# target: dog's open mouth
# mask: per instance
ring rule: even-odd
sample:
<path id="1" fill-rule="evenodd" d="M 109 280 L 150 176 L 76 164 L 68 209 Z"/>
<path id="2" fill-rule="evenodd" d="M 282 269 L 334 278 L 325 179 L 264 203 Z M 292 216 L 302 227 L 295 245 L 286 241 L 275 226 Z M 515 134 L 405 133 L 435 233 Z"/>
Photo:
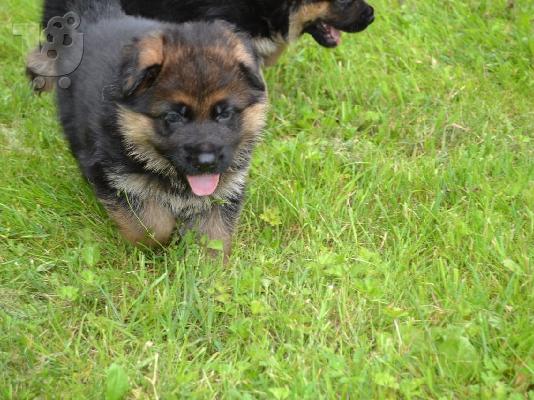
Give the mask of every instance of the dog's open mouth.
<path id="1" fill-rule="evenodd" d="M 195 175 L 187 176 L 187 179 L 193 193 L 198 196 L 209 196 L 213 194 L 216 190 L 219 183 L 220 174 L 206 174 L 204 175 Z"/>
<path id="2" fill-rule="evenodd" d="M 331 48 L 336 47 L 341 43 L 341 32 L 337 29 L 330 25 L 322 21 L 317 21 L 317 22 L 307 27 L 305 31 L 313 36 L 314 39 L 322 46 Z"/>

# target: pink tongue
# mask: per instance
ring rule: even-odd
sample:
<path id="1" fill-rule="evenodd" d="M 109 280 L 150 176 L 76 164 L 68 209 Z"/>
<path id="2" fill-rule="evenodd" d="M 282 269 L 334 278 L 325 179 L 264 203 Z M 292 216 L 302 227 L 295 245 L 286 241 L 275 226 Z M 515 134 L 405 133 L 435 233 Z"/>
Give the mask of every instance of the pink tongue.
<path id="1" fill-rule="evenodd" d="M 203 175 L 187 176 L 187 179 L 192 190 L 195 195 L 200 196 L 208 196 L 214 193 L 217 188 L 219 182 L 220 174 L 213 174 L 209 175 Z"/>
<path id="2" fill-rule="evenodd" d="M 339 45 L 341 41 L 341 32 L 333 27 L 332 26 L 328 26 L 329 33 L 336 43 L 336 45 Z"/>

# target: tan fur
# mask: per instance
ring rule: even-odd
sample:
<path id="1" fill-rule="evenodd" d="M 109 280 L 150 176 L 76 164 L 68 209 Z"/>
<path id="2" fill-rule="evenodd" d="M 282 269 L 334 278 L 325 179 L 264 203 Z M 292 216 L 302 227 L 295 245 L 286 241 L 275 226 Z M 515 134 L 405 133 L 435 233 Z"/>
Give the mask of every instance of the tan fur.
<path id="1" fill-rule="evenodd" d="M 271 60 L 272 62 L 273 55 L 279 52 L 280 47 L 285 48 L 287 44 L 285 40 L 281 36 L 278 40 L 274 40 L 270 38 L 258 38 L 254 39 L 254 46 L 256 50 L 263 60 L 264 65 L 268 66 L 273 64 L 268 64 L 265 60 Z"/>
<path id="2" fill-rule="evenodd" d="M 287 47 L 287 43 L 279 43 L 276 48 L 275 51 L 266 57 L 263 58 L 263 65 L 267 67 L 272 66 L 276 63 Z"/>
<path id="3" fill-rule="evenodd" d="M 237 61 L 242 63 L 248 66 L 254 65 L 254 61 L 252 56 L 250 53 L 241 42 L 237 42 L 234 48 L 233 55 Z"/>
<path id="4" fill-rule="evenodd" d="M 226 225 L 223 220 L 220 210 L 218 206 L 213 206 L 208 215 L 204 218 L 200 218 L 197 228 L 199 234 L 207 236 L 210 241 L 215 240 L 220 240 L 223 244 L 223 251 L 226 260 L 230 256 L 231 248 L 231 242 L 232 232 Z"/>
<path id="5" fill-rule="evenodd" d="M 222 200 L 226 198 L 234 196 L 240 192 L 245 187 L 246 179 L 248 175 L 248 171 L 244 170 L 234 171 L 230 168 L 228 171 L 221 175 L 219 186 L 213 196 L 215 199 Z M 238 155 L 237 153 L 234 157 L 235 161 L 239 155 Z"/>
<path id="6" fill-rule="evenodd" d="M 161 243 L 167 242 L 176 225 L 176 221 L 174 216 L 171 212 L 156 201 L 151 200 L 146 202 L 141 213 L 141 219 L 144 226 L 153 232 L 155 240 Z"/>
<path id="7" fill-rule="evenodd" d="M 198 104 L 198 99 L 186 93 L 179 91 L 170 94 L 169 99 L 173 102 L 177 104 L 184 104 L 190 107 Z"/>
<path id="8" fill-rule="evenodd" d="M 248 91 L 248 85 L 243 80 L 237 79 L 221 88 L 221 82 L 225 80 L 221 72 L 225 70 L 239 76 L 238 64 L 242 63 L 254 69 L 254 60 L 252 55 L 248 53 L 246 47 L 234 37 L 233 47 L 225 48 L 219 46 L 207 47 L 202 49 L 203 56 L 213 62 L 206 65 L 207 70 L 202 82 L 198 82 L 198 72 L 189 60 L 190 52 L 182 48 L 181 51 L 167 50 L 168 55 L 164 63 L 164 67 L 160 75 L 159 81 L 177 81 L 181 84 L 173 91 L 162 91 L 158 94 L 160 99 L 184 104 L 192 109 L 196 119 L 202 120 L 211 118 L 214 105 L 230 97 L 236 98 L 244 104 L 248 101 L 247 97 L 239 95 Z M 179 65 L 181 68 L 166 68 L 166 64 Z M 199 85 L 212 90 L 201 89 L 199 93 Z M 158 110 L 154 110 L 155 114 L 158 115 Z"/>
<path id="9" fill-rule="evenodd" d="M 247 65 L 253 65 L 255 62 L 254 57 L 246 47 L 242 41 L 234 32 L 228 31 L 225 35 L 227 39 L 227 44 L 220 48 L 220 50 L 225 58 L 229 55 L 233 56 L 238 62 L 241 62 Z M 233 48 L 228 46 L 231 41 Z"/>
<path id="10" fill-rule="evenodd" d="M 199 213 L 206 212 L 211 206 L 210 198 L 194 196 L 186 197 L 176 196 L 164 190 L 158 182 L 144 174 L 117 174 L 111 173 L 106 176 L 110 182 L 111 186 L 118 190 L 135 196 L 141 199 L 153 199 L 169 208 L 173 213 L 183 215 L 190 218 Z M 219 200 L 233 196 L 240 192 L 246 183 L 247 172 L 241 170 L 236 172 L 232 171 L 225 172 L 221 175 L 220 182 L 216 191 L 212 197 Z"/>
<path id="11" fill-rule="evenodd" d="M 237 93 L 241 88 L 239 84 L 233 85 L 220 90 L 217 90 L 209 94 L 198 104 L 197 113 L 200 119 L 204 119 L 209 120 L 212 116 L 212 110 L 215 105 Z"/>
<path id="12" fill-rule="evenodd" d="M 145 37 L 134 45 L 138 49 L 137 69 L 141 71 L 156 65 L 163 65 L 164 59 L 164 44 L 163 35 L 159 32 L 153 32 L 153 33 Z M 125 86 L 127 88 L 133 88 L 135 84 L 135 76 L 131 75 L 126 81 Z M 143 89 L 143 85 L 142 85 L 137 89 Z M 128 51 L 132 51 L 132 49 L 128 49 Z"/>
<path id="13" fill-rule="evenodd" d="M 164 58 L 164 43 L 163 38 L 161 33 L 154 33 L 139 41 L 137 45 L 140 51 L 139 56 L 139 68 L 142 69 L 155 65 L 159 65 L 163 64 Z"/>
<path id="14" fill-rule="evenodd" d="M 215 91 L 207 94 L 202 98 L 196 98 L 180 91 L 170 94 L 169 99 L 173 102 L 179 104 L 184 104 L 193 109 L 197 118 L 210 118 L 212 107 L 217 103 L 227 98 L 231 95 L 232 90 L 226 88 L 224 89 Z"/>
<path id="15" fill-rule="evenodd" d="M 169 97 L 170 100 L 175 103 L 184 104 L 193 109 L 196 119 L 205 120 L 212 118 L 212 108 L 218 103 L 231 97 L 243 90 L 240 81 L 222 89 L 214 90 L 213 92 L 205 94 L 205 96 L 201 98 L 195 98 L 183 92 L 178 92 L 172 93 Z"/>
<path id="16" fill-rule="evenodd" d="M 148 199 L 153 199 L 169 208 L 172 212 L 189 218 L 199 213 L 207 210 L 210 206 L 209 198 L 193 196 L 189 197 L 176 196 L 164 190 L 157 180 L 144 174 L 137 174 L 133 173 L 127 174 L 118 174 L 110 173 L 107 176 L 110 181 L 111 186 L 118 190 L 135 196 L 143 200 Z"/>
<path id="17" fill-rule="evenodd" d="M 274 65 L 286 49 L 288 45 L 297 40 L 302 34 L 307 24 L 317 19 L 327 17 L 330 11 L 330 1 L 323 1 L 301 6 L 294 12 L 290 15 L 289 22 L 289 29 L 287 37 L 261 38 L 254 39 L 254 45 L 257 51 L 261 56 L 263 60 L 263 65 L 267 67 Z"/>
<path id="18" fill-rule="evenodd" d="M 290 17 L 288 40 L 290 43 L 296 40 L 302 33 L 307 23 L 319 19 L 328 15 L 330 7 L 330 1 L 323 1 L 305 5 L 298 8 Z"/>
<path id="19" fill-rule="evenodd" d="M 264 128 L 266 121 L 266 117 L 268 109 L 268 105 L 265 103 L 257 103 L 250 107 L 249 107 L 242 112 L 242 125 L 243 135 L 246 139 L 251 136 L 257 136 L 260 131 Z"/>
<path id="20" fill-rule="evenodd" d="M 119 114 L 119 123 L 124 141 L 128 149 L 129 155 L 144 163 L 148 169 L 154 172 L 164 174 L 168 176 L 175 176 L 175 171 L 170 162 L 156 151 L 152 143 L 156 139 L 152 121 L 149 117 L 121 107 L 118 112 Z"/>
<path id="21" fill-rule="evenodd" d="M 149 199 L 143 205 L 141 211 L 137 214 L 132 211 L 116 205 L 106 204 L 108 212 L 119 228 L 122 234 L 126 239 L 134 244 L 142 244 L 152 246 L 167 243 L 175 228 L 176 224 L 175 218 L 169 210 L 162 206 L 156 201 Z"/>
<path id="22" fill-rule="evenodd" d="M 125 175 L 107 175 L 113 186 L 120 190 L 138 197 L 143 201 L 144 205 L 141 211 L 137 214 L 128 209 L 104 202 L 108 212 L 115 222 L 126 239 L 135 244 L 143 244 L 149 246 L 164 244 L 168 241 L 176 225 L 174 214 L 182 215 L 190 218 L 198 218 L 195 230 L 201 235 L 206 235 L 209 240 L 221 240 L 223 244 L 225 259 L 230 255 L 232 231 L 226 226 L 222 218 L 219 207 L 211 203 L 208 198 L 192 196 L 188 198 L 173 196 L 165 192 L 157 182 L 142 174 L 129 174 Z M 237 172 L 229 172 L 222 174 L 219 186 L 213 198 L 221 200 L 238 192 L 244 187 L 247 174 L 246 170 Z"/>
<path id="23" fill-rule="evenodd" d="M 165 192 L 162 186 L 155 177 L 153 178 L 146 174 L 140 173 L 131 173 L 127 174 L 121 173 L 108 173 L 107 176 L 112 187 L 118 190 L 127 193 L 132 194 L 141 199 L 154 198 L 161 202 L 164 202 L 163 196 Z"/>

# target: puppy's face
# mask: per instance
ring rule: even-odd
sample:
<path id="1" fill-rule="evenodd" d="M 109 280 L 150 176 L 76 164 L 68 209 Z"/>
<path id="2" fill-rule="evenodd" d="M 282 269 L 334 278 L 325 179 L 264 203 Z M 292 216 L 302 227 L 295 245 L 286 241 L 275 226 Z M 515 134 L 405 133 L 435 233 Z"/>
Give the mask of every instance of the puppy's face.
<path id="1" fill-rule="evenodd" d="M 147 169 L 187 180 L 192 191 L 198 196 L 211 195 L 216 189 L 221 175 L 230 170 L 238 170 L 246 166 L 253 145 L 257 139 L 264 124 L 266 104 L 266 88 L 257 61 L 248 41 L 231 30 L 226 23 L 184 24 L 177 32 L 154 33 L 141 39 L 127 49 L 123 69 L 123 89 L 124 103 L 122 107 L 120 124 L 130 155 L 144 162 Z"/>
<path id="2" fill-rule="evenodd" d="M 290 18 L 290 31 L 298 32 L 298 34 L 307 33 L 311 34 L 318 43 L 325 47 L 335 47 L 340 44 L 341 36 L 341 31 L 346 32 L 358 32 L 363 30 L 374 21 L 374 9 L 363 0 L 309 0 L 304 2 L 295 9 Z"/>

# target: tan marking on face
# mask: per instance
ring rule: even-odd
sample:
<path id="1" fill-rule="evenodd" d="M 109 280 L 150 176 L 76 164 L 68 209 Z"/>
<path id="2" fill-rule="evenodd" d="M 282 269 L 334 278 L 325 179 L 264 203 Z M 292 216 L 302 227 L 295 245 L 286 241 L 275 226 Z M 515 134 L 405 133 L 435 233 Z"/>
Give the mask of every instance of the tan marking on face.
<path id="1" fill-rule="evenodd" d="M 190 55 L 193 51 L 183 51 L 182 55 L 176 56 L 174 50 L 167 50 L 168 54 L 172 54 L 172 58 L 163 69 L 158 80 L 165 83 L 165 88 L 157 92 L 158 100 L 174 103 L 183 103 L 192 109 L 196 119 L 209 119 L 214 105 L 221 101 L 231 98 L 238 98 L 248 92 L 249 88 L 245 80 L 240 78 L 240 74 L 237 64 L 242 63 L 252 69 L 256 68 L 253 55 L 248 52 L 246 46 L 239 41 L 235 40 L 228 47 L 214 46 L 194 50 L 204 65 L 201 77 L 196 69 L 196 65 L 190 61 Z M 234 77 L 229 82 L 229 77 Z M 221 85 L 226 82 L 225 86 Z"/>
<path id="2" fill-rule="evenodd" d="M 196 98 L 188 94 L 181 91 L 177 91 L 172 93 L 171 94 L 166 100 L 167 100 L 173 103 L 178 104 L 183 104 L 187 106 L 197 106 L 198 104 L 198 98 Z"/>
<path id="3" fill-rule="evenodd" d="M 139 213 L 136 213 L 131 210 L 119 205 L 103 202 L 109 214 L 115 222 L 123 236 L 129 241 L 134 244 L 143 244 L 149 246 L 154 246 L 167 243 L 175 228 L 176 224 L 175 218 L 170 211 L 152 199 L 148 199 L 144 203 Z"/>
<path id="4" fill-rule="evenodd" d="M 261 132 L 265 126 L 268 107 L 266 103 L 257 103 L 245 109 L 242 113 L 242 125 L 243 137 L 246 138 L 259 137 L 261 134 Z"/>
<path id="5" fill-rule="evenodd" d="M 135 159 L 145 164 L 146 168 L 154 172 L 169 176 L 175 176 L 176 172 L 171 163 L 164 157 L 156 151 L 153 144 L 157 134 L 154 130 L 152 119 L 146 116 L 121 107 L 118 112 L 118 120 L 121 133 L 129 155 Z"/>
<path id="6" fill-rule="evenodd" d="M 294 13 L 290 15 L 288 39 L 289 42 L 293 42 L 302 34 L 305 27 L 309 22 L 314 21 L 320 18 L 327 16 L 329 12 L 330 5 L 330 1 L 321 1 L 299 7 Z"/>
<path id="7" fill-rule="evenodd" d="M 232 97 L 232 94 L 237 92 L 230 87 L 222 89 L 206 94 L 203 98 L 196 98 L 180 91 L 171 94 L 166 100 L 176 104 L 183 104 L 192 109 L 195 116 L 195 120 L 206 120 L 211 118 L 213 107 L 218 103 Z"/>
<path id="8" fill-rule="evenodd" d="M 265 103 L 258 103 L 249 107 L 242 112 L 242 133 L 240 142 L 233 156 L 232 166 L 230 166 L 229 171 L 235 171 L 234 167 L 250 161 L 251 153 L 255 146 L 262 138 L 263 129 L 265 125 L 268 105 Z M 235 181 L 244 186 L 247 174 L 244 174 L 240 179 Z"/>
<path id="9" fill-rule="evenodd" d="M 237 84 L 235 88 L 229 87 L 215 91 L 206 96 L 199 105 L 197 112 L 199 118 L 207 120 L 212 117 L 212 113 L 213 107 L 219 103 L 232 97 L 236 95 L 240 89 Z"/>

